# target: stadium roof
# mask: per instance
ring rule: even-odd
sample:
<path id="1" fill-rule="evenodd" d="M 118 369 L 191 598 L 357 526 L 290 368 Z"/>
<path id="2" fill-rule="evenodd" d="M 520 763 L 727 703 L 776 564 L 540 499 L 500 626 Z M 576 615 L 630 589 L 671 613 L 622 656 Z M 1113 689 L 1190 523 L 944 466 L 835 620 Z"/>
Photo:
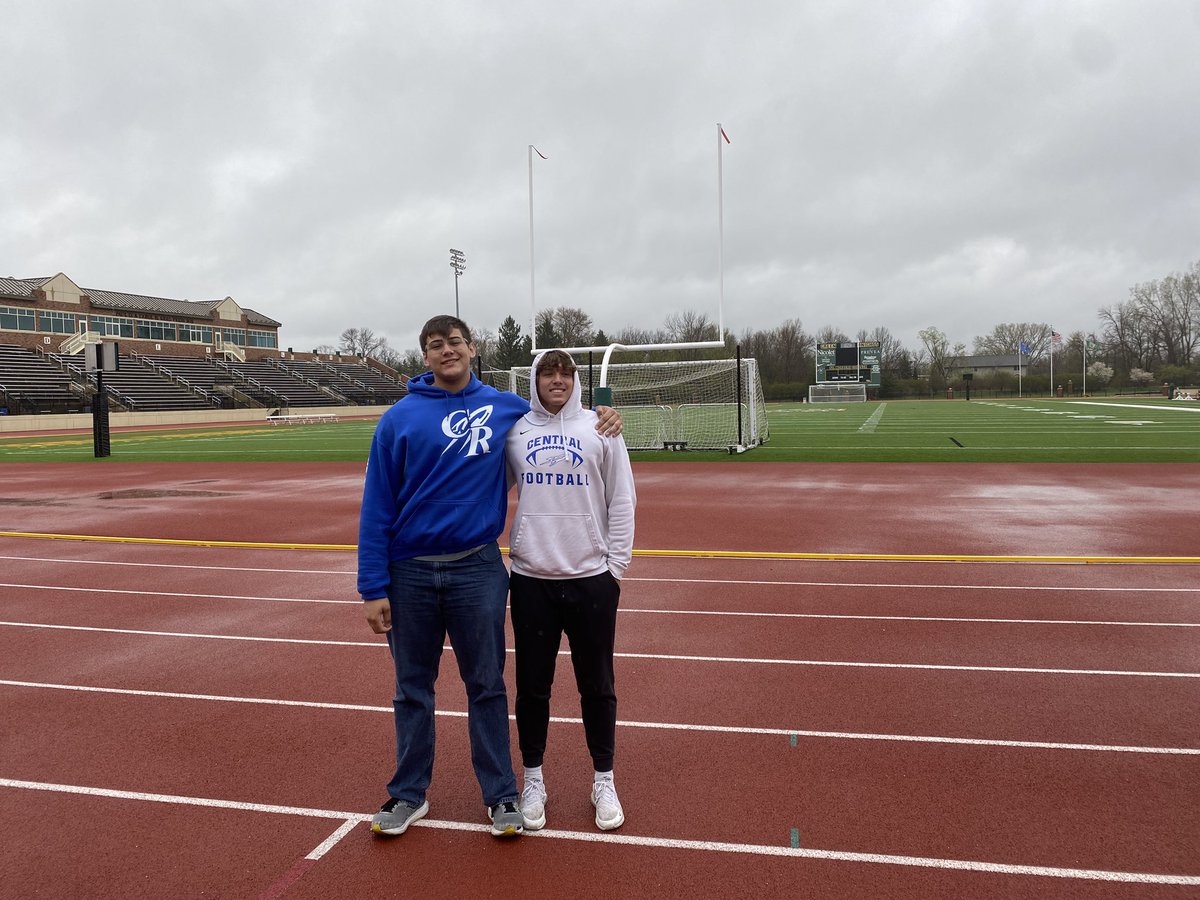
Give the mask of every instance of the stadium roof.
<path id="1" fill-rule="evenodd" d="M 207 318 L 222 300 L 188 301 L 93 289 L 81 288 L 82 292 L 90 298 L 93 306 L 121 311 L 163 314 L 175 316 Z M 15 299 L 32 299 L 32 291 L 51 279 L 47 278 L 23 279 L 4 277 L 0 279 L 0 296 L 11 297 Z M 281 327 L 281 323 L 249 308 L 242 307 L 250 324 L 271 327 Z"/>

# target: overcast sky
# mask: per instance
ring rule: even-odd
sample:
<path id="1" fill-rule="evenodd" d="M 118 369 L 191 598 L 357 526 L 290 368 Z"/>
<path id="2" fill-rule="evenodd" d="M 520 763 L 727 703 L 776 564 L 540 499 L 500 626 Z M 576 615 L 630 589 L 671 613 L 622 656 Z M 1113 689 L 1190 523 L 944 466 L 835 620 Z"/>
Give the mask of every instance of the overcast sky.
<path id="1" fill-rule="evenodd" d="M 473 327 L 494 330 L 508 313 L 530 328 L 528 144 L 549 157 L 534 160 L 535 281 L 538 306 L 581 306 L 605 331 L 661 327 L 670 313 L 691 309 L 718 318 L 717 122 L 733 141 L 723 151 L 725 325 L 736 334 L 798 318 L 811 333 L 828 324 L 849 334 L 885 325 L 910 349 L 928 324 L 967 344 L 1000 322 L 1045 321 L 1064 333 L 1098 328 L 1098 308 L 1124 300 L 1131 286 L 1183 270 L 1200 255 L 1200 0 L 973 0 L 966 2 L 743 0 L 424 2 L 86 2 L 1 0 L 4 42 L 0 81 L 0 275 L 35 278 L 63 271 L 83 287 L 195 300 L 228 297 L 282 321 L 281 345 L 301 350 L 334 343 L 344 327 L 370 327 L 406 350 L 429 315 L 455 310 L 449 248 L 464 250 L 468 268 L 459 283 L 462 315 Z"/>

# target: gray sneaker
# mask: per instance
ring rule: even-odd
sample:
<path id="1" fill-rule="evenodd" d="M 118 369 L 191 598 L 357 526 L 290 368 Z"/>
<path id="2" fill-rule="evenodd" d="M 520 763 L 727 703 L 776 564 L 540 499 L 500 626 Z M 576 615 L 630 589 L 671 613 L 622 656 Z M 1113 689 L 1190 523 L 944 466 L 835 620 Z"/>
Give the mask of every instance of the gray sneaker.
<path id="1" fill-rule="evenodd" d="M 377 834 L 392 835 L 400 835 L 413 823 L 422 818 L 427 814 L 429 808 L 428 801 L 424 801 L 418 806 L 390 797 L 383 805 L 378 813 L 373 816 L 371 826 L 371 831 Z"/>
<path id="2" fill-rule="evenodd" d="M 490 812 L 492 823 L 491 833 L 498 837 L 514 837 L 522 833 L 524 829 L 524 819 L 520 810 L 515 802 L 504 802 L 491 807 Z"/>

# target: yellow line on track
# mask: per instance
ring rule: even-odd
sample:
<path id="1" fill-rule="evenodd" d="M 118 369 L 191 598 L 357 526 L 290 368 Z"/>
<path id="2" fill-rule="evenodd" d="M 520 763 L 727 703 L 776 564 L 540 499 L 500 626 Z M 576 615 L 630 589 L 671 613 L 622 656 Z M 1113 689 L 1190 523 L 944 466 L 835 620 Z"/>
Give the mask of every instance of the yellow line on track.
<path id="1" fill-rule="evenodd" d="M 1097 564 L 1200 564 L 1200 557 L 1144 556 L 998 555 L 958 554 L 893 554 L 694 550 L 634 549 L 633 555 L 646 557 L 834 561 L 940 562 L 1018 563 Z M 353 552 L 358 545 L 177 539 L 163 538 L 0 531 L 0 537 L 55 540 L 252 549 L 270 549 Z M 508 553 L 508 547 L 500 547 L 503 552 Z"/>

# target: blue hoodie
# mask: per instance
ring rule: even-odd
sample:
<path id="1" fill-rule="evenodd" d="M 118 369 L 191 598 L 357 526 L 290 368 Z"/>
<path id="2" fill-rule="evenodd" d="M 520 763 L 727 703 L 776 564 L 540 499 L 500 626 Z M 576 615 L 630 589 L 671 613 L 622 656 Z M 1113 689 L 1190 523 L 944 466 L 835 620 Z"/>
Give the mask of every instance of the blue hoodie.
<path id="1" fill-rule="evenodd" d="M 374 434 L 367 467 L 360 518 L 358 553 L 358 590 L 364 600 L 387 597 L 390 561 L 456 553 L 497 539 L 503 531 L 507 512 L 507 488 L 505 472 L 505 437 L 512 426 L 531 409 L 528 402 L 515 393 L 501 392 L 480 382 L 473 374 L 465 390 L 453 394 L 434 385 L 431 371 L 408 381 L 409 394 L 383 414 Z"/>

